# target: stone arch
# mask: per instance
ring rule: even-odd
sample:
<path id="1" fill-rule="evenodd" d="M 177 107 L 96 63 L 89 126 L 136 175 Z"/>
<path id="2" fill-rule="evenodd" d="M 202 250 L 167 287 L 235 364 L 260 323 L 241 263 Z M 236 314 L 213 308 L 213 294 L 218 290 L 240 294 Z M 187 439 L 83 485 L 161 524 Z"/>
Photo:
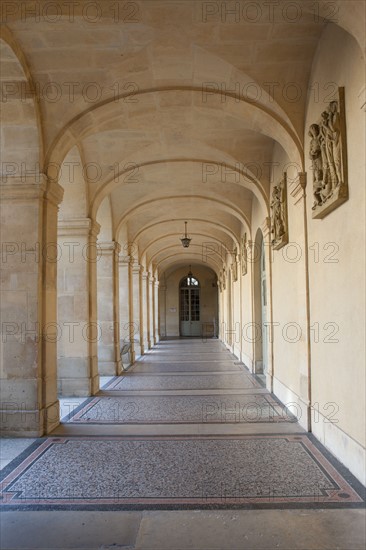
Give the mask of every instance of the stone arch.
<path id="1" fill-rule="evenodd" d="M 215 167 L 218 170 L 224 168 L 238 174 L 239 180 L 238 184 L 252 191 L 255 196 L 262 207 L 268 209 L 266 193 L 260 181 L 257 180 L 254 175 L 250 175 L 249 171 L 240 169 L 238 166 L 220 163 L 212 159 L 191 158 L 187 159 L 183 158 L 165 158 L 152 161 L 147 161 L 134 165 L 133 170 L 147 169 L 151 166 L 160 165 L 166 165 L 172 163 L 198 163 L 202 165 L 205 163 Z M 112 176 L 109 180 L 104 183 L 93 198 L 91 205 L 91 215 L 94 216 L 102 200 L 116 188 L 121 185 L 120 180 L 124 175 L 131 171 L 131 168 L 126 168 Z"/>
<path id="2" fill-rule="evenodd" d="M 230 92 L 214 91 L 213 95 L 220 97 L 224 95 L 227 100 L 224 109 L 221 105 L 222 111 L 233 116 L 251 123 L 249 127 L 279 142 L 289 154 L 290 158 L 295 158 L 302 167 L 303 157 L 301 141 L 294 130 L 286 115 L 280 110 L 276 112 L 269 100 L 264 104 L 253 101 L 240 97 L 239 102 L 236 95 Z M 115 97 L 109 98 L 90 107 L 74 117 L 62 128 L 49 147 L 46 157 L 46 165 L 58 165 L 68 149 L 78 139 L 83 139 L 92 134 L 101 123 L 105 124 L 105 117 L 114 120 L 116 116 L 115 103 L 127 97 L 128 92 Z M 202 94 L 202 88 L 191 86 L 171 86 L 167 88 L 153 88 L 134 91 L 133 94 L 142 97 L 149 94 L 157 94 L 172 91 L 177 91 L 181 93 Z"/>

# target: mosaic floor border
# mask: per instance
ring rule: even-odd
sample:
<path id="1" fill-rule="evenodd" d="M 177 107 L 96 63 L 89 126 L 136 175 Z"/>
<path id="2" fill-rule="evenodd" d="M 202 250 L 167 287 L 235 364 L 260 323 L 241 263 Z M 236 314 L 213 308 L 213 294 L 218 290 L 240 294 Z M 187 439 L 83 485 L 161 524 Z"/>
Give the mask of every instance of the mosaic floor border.
<path id="1" fill-rule="evenodd" d="M 365 508 L 365 488 L 310 434 L 279 435 L 222 436 L 126 437 L 56 437 L 42 438 L 32 445 L 3 470 L 1 480 L 2 510 L 132 510 L 155 509 L 180 509 L 293 508 Z M 164 495 L 125 497 L 103 488 L 104 494 L 95 494 L 86 498 L 71 495 L 61 498 L 43 496 L 38 498 L 34 496 L 32 483 L 38 485 L 44 490 L 44 484 L 48 482 L 52 487 L 52 476 L 58 476 L 56 459 L 50 471 L 45 471 L 43 481 L 37 474 L 37 469 L 45 467 L 37 461 L 47 460 L 51 461 L 64 451 L 69 453 L 73 446 L 79 454 L 79 459 L 83 465 L 88 463 L 89 457 L 81 451 L 91 442 L 89 448 L 93 450 L 98 443 L 100 448 L 116 445 L 119 452 L 123 446 L 136 446 L 150 444 L 150 449 L 144 454 L 149 457 L 152 449 L 166 443 L 172 444 L 175 454 L 179 444 L 194 449 L 196 441 L 200 452 L 207 444 L 222 447 L 245 449 L 246 444 L 286 447 L 284 453 L 292 449 L 300 450 L 302 458 L 302 469 L 299 473 L 299 483 L 314 483 L 308 481 L 308 477 L 320 479 L 314 486 L 314 493 L 309 489 L 307 493 L 282 495 L 275 491 L 260 490 L 254 495 L 243 493 L 244 488 L 250 492 L 249 488 L 241 487 L 230 493 L 215 486 L 215 494 L 210 488 L 197 495 L 188 497 Z M 85 479 L 76 478 L 76 483 L 87 483 L 89 474 L 96 474 L 83 469 L 82 475 Z M 220 470 L 211 470 L 216 464 L 210 464 L 210 469 L 202 473 L 217 476 Z M 22 487 L 29 488 L 30 496 L 23 496 Z M 288 482 L 285 467 L 283 474 L 282 484 Z M 151 470 L 143 481 L 149 486 Z M 129 462 L 120 471 L 127 475 Z M 138 464 L 131 464 L 143 476 Z M 158 470 L 159 480 L 166 478 Z M 180 469 L 176 477 L 182 480 Z M 292 466 L 292 471 L 296 472 L 297 464 Z M 51 476 L 51 481 L 47 481 L 47 475 Z M 22 482 L 31 484 L 22 486 Z M 114 464 L 108 466 L 113 470 Z M 68 467 L 65 460 L 64 468 Z"/>
<path id="2" fill-rule="evenodd" d="M 267 423 L 296 422 L 297 418 L 274 396 L 268 393 L 252 394 L 210 395 L 194 395 L 190 394 L 175 396 L 158 395 L 152 396 L 129 396 L 107 397 L 103 395 L 89 398 L 64 418 L 62 422 L 70 422 L 74 424 L 152 424 L 156 425 L 165 424 L 216 424 L 223 425 L 247 423 Z M 177 420 L 174 416 L 164 419 L 158 418 L 162 415 L 158 410 L 158 417 L 144 418 L 139 418 L 139 402 L 155 403 L 161 400 L 164 403 L 183 401 L 187 401 L 187 405 L 181 415 L 183 419 Z M 202 409 L 202 417 L 194 419 L 184 416 L 195 401 L 202 401 L 202 407 L 206 405 L 206 420 Z M 90 410 L 92 412 L 93 418 L 83 418 Z M 108 409 L 108 405 L 111 401 L 115 403 L 114 407 Z M 208 408 L 207 405 L 216 407 L 215 410 Z M 243 405 L 239 400 L 248 402 Z M 231 404 L 226 407 L 228 400 Z M 92 411 L 98 407 L 99 411 Z M 231 406 L 234 400 L 234 408 Z M 109 419 L 104 417 L 110 415 Z"/>
<path id="3" fill-rule="evenodd" d="M 221 389 L 254 389 L 264 387 L 257 378 L 249 374 L 238 372 L 237 374 L 231 373 L 230 374 L 222 373 L 214 375 L 214 380 L 208 372 L 201 375 L 197 375 L 189 373 L 183 374 L 184 373 L 168 375 L 166 373 L 150 375 L 146 373 L 139 374 L 135 369 L 126 374 L 117 377 L 109 382 L 103 389 L 108 389 L 108 391 L 119 390 L 148 391 L 171 390 L 184 390 L 189 391 L 192 389 L 212 390 Z M 235 376 L 240 379 L 241 385 L 235 385 Z M 150 381 L 150 385 L 144 387 L 144 381 Z M 205 385 L 206 380 L 210 381 L 211 385 Z M 161 386 L 156 382 L 160 379 L 162 383 Z M 227 383 L 224 383 L 226 377 Z M 179 383 L 183 384 L 180 387 Z M 200 378 L 201 384 L 199 382 Z"/>

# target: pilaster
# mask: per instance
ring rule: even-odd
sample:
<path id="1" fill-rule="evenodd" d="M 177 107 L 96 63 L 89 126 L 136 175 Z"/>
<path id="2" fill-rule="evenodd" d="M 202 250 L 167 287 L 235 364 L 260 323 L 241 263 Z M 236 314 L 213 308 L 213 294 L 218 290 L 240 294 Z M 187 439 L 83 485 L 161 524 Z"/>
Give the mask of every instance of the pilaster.
<path id="1" fill-rule="evenodd" d="M 142 318 L 141 295 L 141 288 L 142 266 L 134 261 L 132 260 L 130 267 L 130 271 L 131 285 L 130 289 L 131 293 L 130 298 L 130 302 L 131 308 L 130 312 L 131 328 L 131 347 L 133 351 L 133 360 L 144 354 L 143 353 L 143 341 Z"/>
<path id="2" fill-rule="evenodd" d="M 120 245 L 114 241 L 108 242 L 98 242 L 99 259 L 97 263 L 97 274 L 98 316 L 99 337 L 98 342 L 98 367 L 99 375 L 106 376 L 115 376 L 121 372 L 121 363 L 119 349 L 119 288 L 118 279 L 119 275 L 118 260 Z"/>
<path id="3" fill-rule="evenodd" d="M 57 318 L 56 311 L 56 279 L 58 255 L 56 230 L 58 204 L 62 200 L 63 190 L 57 183 L 49 182 L 44 174 L 36 174 L 32 176 L 7 178 L 0 184 L 1 218 L 2 286 L 1 291 L 2 316 L 1 331 L 1 429 L 4 436 L 39 436 L 54 429 L 59 424 L 59 403 L 57 398 L 56 367 Z"/>
<path id="4" fill-rule="evenodd" d="M 87 396 L 95 394 L 99 389 L 99 382 L 97 352 L 97 347 L 100 331 L 97 322 L 97 285 L 96 275 L 97 263 L 100 257 L 96 241 L 100 226 L 89 218 L 73 218 L 58 221 L 58 241 L 62 251 L 62 255 L 59 262 L 58 285 L 58 317 L 60 326 L 62 330 L 58 354 L 58 385 L 60 394 L 70 396 Z"/>
<path id="5" fill-rule="evenodd" d="M 160 340 L 160 313 L 159 290 L 159 280 L 155 277 L 154 284 L 154 344 L 157 344 Z"/>

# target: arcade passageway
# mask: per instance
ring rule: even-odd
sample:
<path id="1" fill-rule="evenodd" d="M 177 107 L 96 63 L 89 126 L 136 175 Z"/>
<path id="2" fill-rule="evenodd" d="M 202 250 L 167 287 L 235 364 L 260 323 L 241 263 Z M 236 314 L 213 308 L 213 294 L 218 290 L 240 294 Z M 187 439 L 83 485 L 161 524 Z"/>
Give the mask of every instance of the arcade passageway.
<path id="1" fill-rule="evenodd" d="M 355 548 L 363 547 L 365 464 L 365 150 L 365 2 L 361 0 L 276 1 L 126 0 L 70 1 L 24 0 L 0 2 L 1 120 L 0 206 L 1 232 L 0 412 L 4 538 L 4 548 L 148 548 L 307 548 Z"/>
<path id="2" fill-rule="evenodd" d="M 111 378 L 97 395 L 82 401 L 50 436 L 32 442 L 8 469 L 3 484 L 3 502 L 11 511 L 4 514 L 3 548 L 74 548 L 75 540 L 90 540 L 90 533 L 85 534 L 85 511 L 99 511 L 97 522 L 109 523 L 112 529 L 95 534 L 87 548 L 126 548 L 180 548 L 183 539 L 185 548 L 243 548 L 274 548 L 281 540 L 282 547 L 308 550 L 322 548 L 361 548 L 363 537 L 359 522 L 362 504 L 362 486 L 313 438 L 300 427 L 293 413 L 270 394 L 259 377 L 253 375 L 218 340 L 185 339 L 162 340 L 124 375 Z M 51 513 L 62 519 L 62 511 L 72 508 L 77 515 L 66 533 L 60 533 L 60 524 L 52 520 L 56 530 L 42 532 L 42 523 Z M 292 518 L 300 506 L 305 517 L 297 523 L 297 534 L 287 530 L 279 513 L 288 508 L 286 519 Z M 211 532 L 213 519 L 234 522 L 234 532 L 224 540 L 216 525 Z M 248 511 L 254 509 L 265 514 L 271 526 L 261 536 L 256 532 L 258 516 Z M 26 508 L 39 532 L 22 523 L 14 510 Z M 318 533 L 323 513 L 327 516 L 328 529 Z M 189 538 L 185 528 L 189 524 L 193 530 Z M 120 515 L 120 524 L 114 523 L 117 511 Z M 249 520 L 255 523 L 248 529 Z"/>

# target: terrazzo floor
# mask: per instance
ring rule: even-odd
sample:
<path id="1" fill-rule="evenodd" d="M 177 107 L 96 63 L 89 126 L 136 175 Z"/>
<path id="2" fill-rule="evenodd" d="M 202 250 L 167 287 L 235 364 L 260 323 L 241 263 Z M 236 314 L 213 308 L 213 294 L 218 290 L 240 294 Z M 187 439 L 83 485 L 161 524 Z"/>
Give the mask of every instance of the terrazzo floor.
<path id="1" fill-rule="evenodd" d="M 136 390 L 140 391 L 149 390 L 174 390 L 181 389 L 185 390 L 196 389 L 208 390 L 213 389 L 243 389 L 259 387 L 259 383 L 255 379 L 243 374 L 219 374 L 215 373 L 195 374 L 184 374 L 182 373 L 173 375 L 169 374 L 157 374 L 151 375 L 138 373 L 134 370 L 134 377 L 129 374 L 111 384 L 108 388 L 110 390 Z"/>
<path id="2" fill-rule="evenodd" d="M 262 508 L 321 507 L 355 508 L 364 505 L 362 489 L 355 479 L 345 470 L 308 434 L 301 429 L 292 413 L 264 388 L 259 377 L 254 376 L 218 341 L 179 340 L 162 342 L 141 358 L 122 376 L 104 380 L 105 384 L 97 396 L 68 404 L 70 412 L 51 436 L 36 440 L 4 468 L 1 489 L 3 510 L 105 510 Z"/>
<path id="3" fill-rule="evenodd" d="M 221 423 L 262 422 L 293 422 L 297 419 L 282 405 L 277 402 L 268 394 L 252 394 L 237 395 L 188 395 L 130 396 L 110 397 L 106 396 L 93 398 L 83 405 L 70 416 L 70 422 L 113 423 Z"/>

